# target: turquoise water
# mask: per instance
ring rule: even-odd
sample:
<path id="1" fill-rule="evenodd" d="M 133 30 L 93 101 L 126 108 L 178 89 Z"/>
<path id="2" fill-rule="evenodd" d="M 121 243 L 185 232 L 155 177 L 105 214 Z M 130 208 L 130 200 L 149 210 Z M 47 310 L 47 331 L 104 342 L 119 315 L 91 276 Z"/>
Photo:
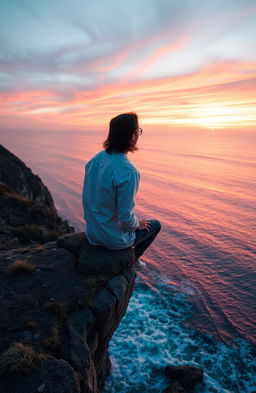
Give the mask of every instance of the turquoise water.
<path id="1" fill-rule="evenodd" d="M 104 393 L 134 393 L 143 391 L 148 393 L 161 392 L 168 384 L 168 380 L 164 374 L 165 365 L 193 365 L 204 369 L 204 381 L 194 389 L 194 393 L 204 393 L 255 392 L 256 380 L 255 348 L 247 341 L 240 338 L 228 343 L 218 340 L 213 335 L 205 334 L 192 328 L 188 322 L 194 311 L 192 300 L 196 293 L 191 293 L 191 289 L 181 292 L 165 281 L 161 275 L 153 269 L 149 272 L 145 272 L 137 278 L 136 287 L 127 312 L 113 338 L 110 347 L 110 351 L 112 363 L 112 372 L 106 383 Z M 155 283 L 152 289 L 151 282 Z M 150 277 L 150 285 L 148 281 Z"/>
<path id="2" fill-rule="evenodd" d="M 168 363 L 177 365 L 192 364 L 205 368 L 204 385 L 197 388 L 199 392 L 214 392 L 251 393 L 256 390 L 255 336 L 256 316 L 256 267 L 255 221 L 256 213 L 256 158 L 255 154 L 256 140 L 253 132 L 229 130 L 211 132 L 204 130 L 176 130 L 162 129 L 145 131 L 140 142 L 140 150 L 129 157 L 141 173 L 141 184 L 137 198 L 136 211 L 139 217 L 158 218 L 162 224 L 162 230 L 150 249 L 144 254 L 149 268 L 137 278 L 136 288 L 127 313 L 113 339 L 110 349 L 114 369 L 106 387 L 106 393 L 115 392 L 160 391 L 167 383 L 161 369 Z M 41 177 L 51 192 L 60 214 L 79 230 L 83 230 L 81 192 L 85 162 L 100 149 L 106 133 L 41 131 L 12 132 L 0 133 L 1 143 L 19 157 Z"/>

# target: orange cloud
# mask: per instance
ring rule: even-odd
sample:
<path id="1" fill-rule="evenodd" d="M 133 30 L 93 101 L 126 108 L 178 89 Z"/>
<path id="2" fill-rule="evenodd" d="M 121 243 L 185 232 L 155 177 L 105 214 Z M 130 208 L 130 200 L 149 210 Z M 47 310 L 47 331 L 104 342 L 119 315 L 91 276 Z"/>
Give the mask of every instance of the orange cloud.
<path id="1" fill-rule="evenodd" d="M 118 113 L 125 112 L 130 110 L 137 111 L 143 124 L 158 124 L 179 125 L 209 127 L 244 127 L 255 125 L 256 117 L 254 105 L 256 81 L 255 63 L 217 62 L 204 67 L 196 72 L 183 75 L 131 83 L 124 79 L 114 83 L 85 91 L 81 89 L 74 90 L 67 95 L 60 92 L 47 90 L 15 92 L 1 95 L 0 116 L 2 120 L 2 127 L 32 127 L 75 128 L 92 128 L 105 126 L 111 117 Z M 167 48 L 163 48 L 152 57 L 152 61 L 164 53 Z"/>

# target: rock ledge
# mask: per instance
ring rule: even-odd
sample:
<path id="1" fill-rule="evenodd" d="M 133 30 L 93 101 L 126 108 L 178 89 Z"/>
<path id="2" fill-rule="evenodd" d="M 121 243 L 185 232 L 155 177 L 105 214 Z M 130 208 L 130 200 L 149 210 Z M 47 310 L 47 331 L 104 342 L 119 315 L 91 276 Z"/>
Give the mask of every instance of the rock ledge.
<path id="1" fill-rule="evenodd" d="M 132 265 L 134 260 L 133 249 L 113 251 L 89 245 L 83 233 L 77 233 L 62 238 L 43 247 L 43 246 L 12 250 L 0 253 L 0 299 L 2 306 L 0 321 L 1 342 L 0 347 L 0 391 L 11 393 L 37 392 L 58 393 L 95 393 L 100 391 L 111 368 L 108 352 L 108 343 L 126 311 L 129 300 L 134 288 L 135 274 Z M 36 354 L 34 359 L 30 351 Z"/>

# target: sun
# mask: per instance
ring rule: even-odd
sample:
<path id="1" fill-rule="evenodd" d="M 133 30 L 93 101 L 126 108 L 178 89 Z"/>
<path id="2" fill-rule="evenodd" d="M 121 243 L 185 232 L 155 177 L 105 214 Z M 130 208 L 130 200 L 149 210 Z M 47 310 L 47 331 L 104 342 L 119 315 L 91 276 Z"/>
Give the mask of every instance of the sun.
<path id="1" fill-rule="evenodd" d="M 224 128 L 228 126 L 236 120 L 233 112 L 233 108 L 231 109 L 224 105 L 222 106 L 214 104 L 204 104 L 199 107 L 197 113 L 198 123 L 202 126 L 207 128 L 212 131 L 222 128 Z"/>

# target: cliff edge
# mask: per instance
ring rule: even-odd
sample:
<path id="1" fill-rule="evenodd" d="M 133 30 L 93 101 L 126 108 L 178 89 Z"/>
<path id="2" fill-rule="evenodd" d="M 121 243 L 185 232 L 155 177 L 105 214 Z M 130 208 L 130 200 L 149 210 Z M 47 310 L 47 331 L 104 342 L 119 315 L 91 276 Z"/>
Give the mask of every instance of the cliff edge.
<path id="1" fill-rule="evenodd" d="M 108 345 L 125 312 L 134 288 L 135 274 L 132 268 L 134 258 L 132 249 L 116 251 L 90 246 L 83 233 L 77 233 L 59 239 L 47 245 L 48 249 L 43 246 L 12 250 L 0 253 L 0 299 L 1 303 L 0 326 L 1 337 L 0 348 L 0 392 L 17 393 L 43 392 L 52 393 L 99 393 L 111 368 L 108 352 Z"/>
<path id="2" fill-rule="evenodd" d="M 0 144 L 0 300 L 1 304 L 0 323 L 0 392 L 17 393 L 96 393 L 100 392 L 111 367 L 108 351 L 108 343 L 126 311 L 129 300 L 134 288 L 135 274 L 133 269 L 134 253 L 132 248 L 124 250 L 116 251 L 91 246 L 83 233 L 73 233 L 73 228 L 57 214 L 51 195 L 38 176 L 34 175 L 26 165 Z"/>
<path id="3" fill-rule="evenodd" d="M 0 250 L 5 250 L 26 245 L 32 242 L 42 243 L 57 239 L 61 234 L 73 232 L 75 230 L 66 221 L 59 217 L 51 195 L 48 189 L 42 182 L 39 176 L 33 174 L 31 170 L 22 161 L 1 145 L 0 146 Z"/>

